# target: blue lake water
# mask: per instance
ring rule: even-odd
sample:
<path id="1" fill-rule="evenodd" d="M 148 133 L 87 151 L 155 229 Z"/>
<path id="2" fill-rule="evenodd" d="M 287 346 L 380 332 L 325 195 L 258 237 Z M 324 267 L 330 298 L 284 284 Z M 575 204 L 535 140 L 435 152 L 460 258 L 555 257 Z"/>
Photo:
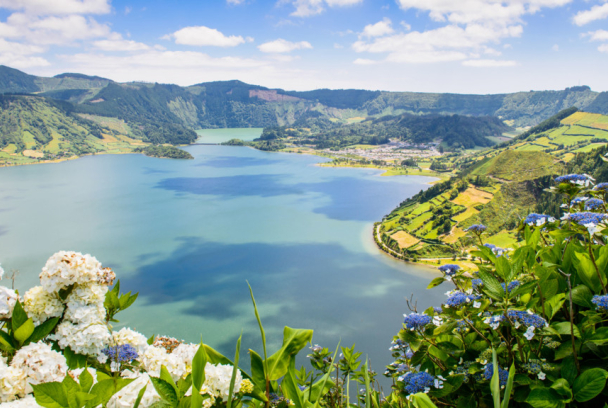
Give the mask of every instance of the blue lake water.
<path id="1" fill-rule="evenodd" d="M 67 162 L 0 169 L 0 261 L 5 270 L 18 269 L 17 287 L 23 290 L 37 284 L 39 271 L 49 256 L 58 250 L 73 250 L 91 254 L 115 270 L 124 289 L 141 293 L 136 305 L 119 316 L 121 323 L 147 334 L 168 334 L 194 343 L 200 339 L 232 357 L 236 340 L 243 329 L 243 350 L 253 348 L 261 352 L 261 343 L 246 281 L 252 285 L 267 332 L 270 353 L 281 344 L 283 326 L 315 329 L 314 342 L 333 348 L 340 339 L 343 345 L 357 344 L 357 348 L 370 356 L 374 368 L 381 372 L 391 358 L 388 348 L 392 337 L 401 327 L 403 313 L 408 313 L 405 300 L 413 292 L 420 309 L 441 303 L 443 290 L 424 290 L 435 273 L 431 270 L 392 259 L 376 249 L 372 236 L 372 224 L 409 196 L 428 186 L 429 177 L 380 177 L 380 171 L 369 169 L 325 168 L 314 165 L 324 160 L 313 156 L 263 152 L 244 147 L 194 145 L 186 148 L 196 159 L 187 161 L 151 158 L 140 155 L 106 155 L 90 156 Z M 248 356 L 241 357 L 247 366 Z"/>

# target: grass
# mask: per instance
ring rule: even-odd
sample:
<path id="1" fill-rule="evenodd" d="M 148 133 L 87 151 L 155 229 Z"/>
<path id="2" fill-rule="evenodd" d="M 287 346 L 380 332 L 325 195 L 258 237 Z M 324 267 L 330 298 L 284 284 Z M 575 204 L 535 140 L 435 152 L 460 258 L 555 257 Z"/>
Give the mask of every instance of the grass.
<path id="1" fill-rule="evenodd" d="M 491 200 L 493 195 L 486 192 L 477 189 L 473 187 L 469 187 L 468 189 L 458 195 L 452 202 L 458 205 L 466 207 L 471 207 L 478 204 L 485 204 Z"/>
<path id="2" fill-rule="evenodd" d="M 488 238 L 484 239 L 484 243 L 492 244 L 502 248 L 506 248 L 511 247 L 517 242 L 516 234 L 512 231 L 503 230 L 498 233 Z"/>
<path id="3" fill-rule="evenodd" d="M 404 231 L 399 231 L 392 235 L 391 234 L 391 238 L 393 238 L 398 243 L 400 248 L 407 248 L 411 247 L 416 244 L 421 241 L 420 240 Z"/>
<path id="4" fill-rule="evenodd" d="M 463 221 L 478 213 L 479 213 L 479 211 L 472 207 L 470 207 L 464 212 L 454 217 L 453 218 L 454 221 L 459 222 Z"/>
<path id="5" fill-rule="evenodd" d="M 552 156 L 546 153 L 532 151 L 506 150 L 474 169 L 471 174 L 476 175 L 487 175 L 501 179 L 511 181 L 519 181 L 535 179 L 547 175 L 558 174 L 563 166 L 558 164 Z"/>

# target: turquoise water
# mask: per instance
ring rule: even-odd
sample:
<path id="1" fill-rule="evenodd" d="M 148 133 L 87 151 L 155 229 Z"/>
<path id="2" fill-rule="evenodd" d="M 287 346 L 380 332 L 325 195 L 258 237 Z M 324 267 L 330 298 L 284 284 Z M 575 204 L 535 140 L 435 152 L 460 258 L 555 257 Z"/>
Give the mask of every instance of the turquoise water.
<path id="1" fill-rule="evenodd" d="M 263 128 L 241 128 L 239 129 L 202 129 L 197 131 L 199 138 L 197 142 L 202 143 L 218 144 L 229 141 L 231 139 L 239 139 L 245 141 L 251 141 L 260 136 L 262 132 Z"/>
<path id="2" fill-rule="evenodd" d="M 204 341 L 232 357 L 237 336 L 243 329 L 243 348 L 262 349 L 246 281 L 252 285 L 272 351 L 281 344 L 283 326 L 315 329 L 314 342 L 332 348 L 341 338 L 343 346 L 357 343 L 358 349 L 369 355 L 377 372 L 391 360 L 388 343 L 401 326 L 403 313 L 409 313 L 404 299 L 414 293 L 420 310 L 443 301 L 442 290 L 424 290 L 433 275 L 429 270 L 397 261 L 378 251 L 372 239 L 372 225 L 404 199 L 425 188 L 431 179 L 423 177 L 381 177 L 376 169 L 323 168 L 315 165 L 325 159 L 312 156 L 263 152 L 244 147 L 195 145 L 186 148 L 196 159 L 185 161 L 151 158 L 140 155 L 107 155 L 89 156 L 67 162 L 0 169 L 0 260 L 5 270 L 19 269 L 17 286 L 23 290 L 38 283 L 38 275 L 47 258 L 58 250 L 73 250 L 91 254 L 115 270 L 125 290 L 139 291 L 140 297 L 131 309 L 119 316 L 121 323 L 148 334 L 168 334 L 189 341 L 198 341 L 202 335 Z"/>

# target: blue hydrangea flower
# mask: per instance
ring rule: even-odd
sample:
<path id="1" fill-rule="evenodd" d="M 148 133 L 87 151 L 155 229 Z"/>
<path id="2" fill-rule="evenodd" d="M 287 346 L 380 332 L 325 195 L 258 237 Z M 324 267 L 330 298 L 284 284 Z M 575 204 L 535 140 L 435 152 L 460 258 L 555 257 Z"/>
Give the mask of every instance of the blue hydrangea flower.
<path id="1" fill-rule="evenodd" d="M 590 198 L 588 197 L 576 197 L 570 202 L 570 206 L 574 206 L 574 205 L 582 203 Z"/>
<path id="2" fill-rule="evenodd" d="M 483 286 L 483 282 L 481 279 L 477 278 L 476 279 L 472 279 L 472 281 L 471 281 L 473 289 L 479 289 Z"/>
<path id="3" fill-rule="evenodd" d="M 604 182 L 602 183 L 598 183 L 594 188 L 594 190 L 598 191 L 602 191 L 607 192 L 608 190 L 608 183 Z"/>
<path id="4" fill-rule="evenodd" d="M 407 351 L 406 350 L 405 356 L 407 359 L 411 359 L 412 358 L 414 354 L 412 350 L 409 347 Z"/>
<path id="5" fill-rule="evenodd" d="M 591 302 L 596 305 L 596 309 L 599 311 L 608 311 L 608 295 L 604 295 L 600 296 L 601 295 L 596 295 L 592 298 Z"/>
<path id="6" fill-rule="evenodd" d="M 562 183 L 568 183 L 577 185 L 581 185 L 588 186 L 591 182 L 594 179 L 585 174 L 570 174 L 568 175 L 560 176 L 555 179 L 555 182 L 559 184 Z"/>
<path id="7" fill-rule="evenodd" d="M 526 218 L 524 221 L 527 224 L 531 226 L 535 225 L 537 226 L 541 226 L 548 222 L 554 222 L 555 218 L 552 217 L 544 214 L 530 213 Z"/>
<path id="8" fill-rule="evenodd" d="M 475 224 L 464 230 L 468 232 L 469 231 L 479 234 L 483 233 L 487 228 L 487 227 L 481 224 Z"/>
<path id="9" fill-rule="evenodd" d="M 512 321 L 516 324 L 522 324 L 527 327 L 532 327 L 538 329 L 545 327 L 547 323 L 544 318 L 536 314 L 530 312 L 515 310 L 508 310 L 507 315 L 511 321 Z"/>
<path id="10" fill-rule="evenodd" d="M 502 370 L 499 365 L 498 370 L 499 377 L 500 385 L 501 386 L 505 386 L 507 382 L 509 374 L 507 370 L 503 369 Z M 483 374 L 485 379 L 489 381 L 493 376 L 494 372 L 494 368 L 493 363 L 490 363 L 485 366 L 484 372 Z"/>
<path id="11" fill-rule="evenodd" d="M 433 307 L 434 312 L 437 313 L 442 313 L 443 309 L 440 307 Z"/>
<path id="12" fill-rule="evenodd" d="M 389 349 L 389 351 L 393 351 L 402 350 L 409 348 L 409 344 L 400 339 L 396 339 L 391 342 L 392 346 Z"/>
<path id="13" fill-rule="evenodd" d="M 469 323 L 472 324 L 474 323 L 471 320 L 467 319 L 460 319 L 462 320 L 457 320 L 457 327 L 455 330 L 460 333 L 467 332 L 470 330 L 470 326 Z"/>
<path id="14" fill-rule="evenodd" d="M 492 327 L 492 329 L 496 330 L 504 319 L 504 315 L 495 315 L 491 316 L 486 316 L 483 323 L 487 324 Z"/>
<path id="15" fill-rule="evenodd" d="M 601 208 L 604 204 L 604 201 L 600 199 L 595 198 L 591 198 L 585 202 L 585 210 L 593 210 Z"/>
<path id="16" fill-rule="evenodd" d="M 570 220 L 582 226 L 586 226 L 590 224 L 596 225 L 606 220 L 608 214 L 604 214 L 588 212 L 579 212 L 575 213 L 567 213 L 561 218 L 565 220 Z"/>
<path id="17" fill-rule="evenodd" d="M 435 382 L 435 378 L 427 372 L 421 372 L 415 373 L 409 372 L 400 378 L 399 376 L 399 381 L 404 381 L 404 388 L 407 394 L 413 394 L 421 392 L 428 392 L 434 386 Z"/>
<path id="18" fill-rule="evenodd" d="M 450 294 L 448 299 L 445 303 L 446 307 L 454 308 L 458 308 L 464 304 L 469 303 L 473 301 L 481 298 L 481 295 L 475 294 L 468 294 L 458 291 Z"/>
<path id="19" fill-rule="evenodd" d="M 508 286 L 507 286 L 504 284 L 506 283 L 501 283 L 502 289 L 507 290 L 509 294 L 513 289 L 517 288 L 521 283 L 517 280 L 515 280 L 508 284 Z M 506 286 L 506 289 L 505 289 L 505 285 Z"/>
<path id="20" fill-rule="evenodd" d="M 412 313 L 409 315 L 405 315 L 404 323 L 409 330 L 416 330 L 423 329 L 427 325 L 431 323 L 432 319 L 430 316 L 424 314 Z"/>
<path id="21" fill-rule="evenodd" d="M 109 347 L 101 351 L 106 355 L 111 361 L 122 363 L 129 362 L 137 358 L 138 354 L 136 350 L 132 345 L 128 344 L 122 345 Z"/>
<path id="22" fill-rule="evenodd" d="M 453 264 L 447 264 L 439 267 L 438 269 L 444 273 L 446 275 L 451 277 L 457 273 L 457 271 L 461 269 L 460 266 Z"/>

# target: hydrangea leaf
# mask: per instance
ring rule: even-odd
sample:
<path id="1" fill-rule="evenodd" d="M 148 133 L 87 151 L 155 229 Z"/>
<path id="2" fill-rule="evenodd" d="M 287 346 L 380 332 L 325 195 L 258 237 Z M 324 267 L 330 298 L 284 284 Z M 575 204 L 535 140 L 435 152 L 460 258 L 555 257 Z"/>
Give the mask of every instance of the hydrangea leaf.
<path id="1" fill-rule="evenodd" d="M 35 328 L 32 334 L 24 343 L 24 345 L 31 343 L 35 343 L 43 339 L 51 333 L 61 318 L 58 317 L 47 320 Z"/>
<path id="2" fill-rule="evenodd" d="M 438 286 L 444 282 L 445 282 L 446 279 L 442 277 L 437 277 L 431 281 L 427 287 L 427 289 L 431 289 L 437 286 Z"/>
<path id="3" fill-rule="evenodd" d="M 176 393 L 172 385 L 165 381 L 159 378 L 153 377 L 149 377 L 154 387 L 162 399 L 168 403 L 172 406 L 177 405 L 178 401 Z"/>
<path id="4" fill-rule="evenodd" d="M 593 297 L 593 293 L 591 291 L 587 286 L 583 285 L 579 285 L 572 289 L 572 300 L 574 304 L 592 309 L 596 306 L 590 301 Z"/>
<path id="5" fill-rule="evenodd" d="M 14 331 L 14 336 L 17 341 L 22 344 L 31 336 L 35 329 L 34 323 L 33 323 L 32 319 L 27 319 L 18 329 Z"/>
<path id="6" fill-rule="evenodd" d="M 41 406 L 47 408 L 68 408 L 69 406 L 66 390 L 62 384 L 58 382 L 50 382 L 36 385 L 32 384 L 36 401 Z"/>
<path id="7" fill-rule="evenodd" d="M 561 377 L 567 380 L 569 384 L 573 384 L 574 381 L 578 374 L 573 356 L 568 356 L 562 361 L 561 370 Z"/>
<path id="8" fill-rule="evenodd" d="M 530 393 L 525 401 L 533 407 L 536 408 L 561 408 L 565 407 L 565 404 L 562 400 L 558 393 L 554 390 L 550 388 L 534 388 Z"/>
<path id="9" fill-rule="evenodd" d="M 594 398 L 600 394 L 604 388 L 608 377 L 608 371 L 598 368 L 593 368 L 583 372 L 574 382 L 572 388 L 576 401 L 581 402 L 585 402 Z"/>

